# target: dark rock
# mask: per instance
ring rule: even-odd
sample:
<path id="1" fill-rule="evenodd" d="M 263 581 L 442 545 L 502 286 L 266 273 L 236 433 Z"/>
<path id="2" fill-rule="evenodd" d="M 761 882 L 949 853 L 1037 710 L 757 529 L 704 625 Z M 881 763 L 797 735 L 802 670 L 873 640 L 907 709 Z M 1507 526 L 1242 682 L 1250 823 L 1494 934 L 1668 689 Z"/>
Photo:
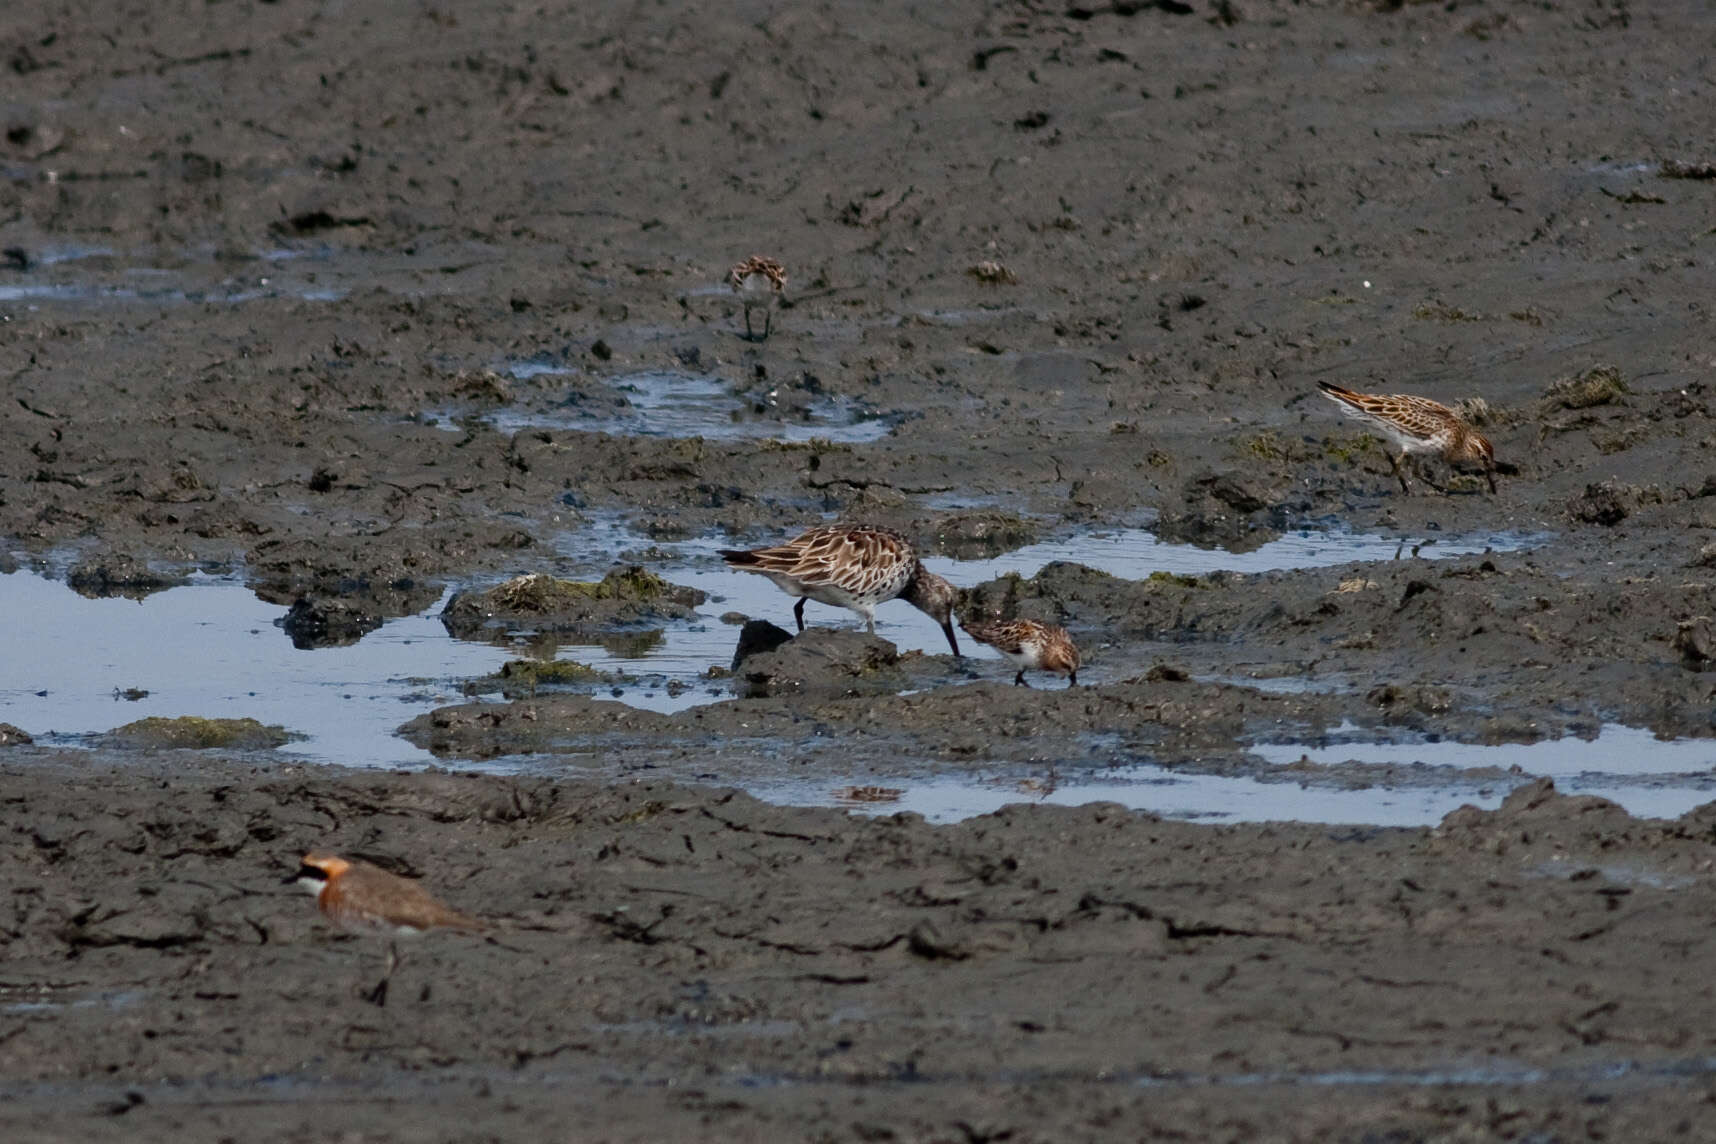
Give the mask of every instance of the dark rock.
<path id="1" fill-rule="evenodd" d="M 752 656 L 771 652 L 793 639 L 792 633 L 766 620 L 751 619 L 744 622 L 730 667 L 736 673 L 744 661 Z"/>

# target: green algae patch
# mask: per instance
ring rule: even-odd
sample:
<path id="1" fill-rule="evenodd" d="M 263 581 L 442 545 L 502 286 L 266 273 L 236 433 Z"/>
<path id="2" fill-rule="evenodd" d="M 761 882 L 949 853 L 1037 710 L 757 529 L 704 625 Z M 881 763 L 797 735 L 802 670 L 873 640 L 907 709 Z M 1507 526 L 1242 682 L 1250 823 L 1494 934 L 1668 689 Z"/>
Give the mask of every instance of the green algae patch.
<path id="1" fill-rule="evenodd" d="M 1378 439 L 1368 434 L 1361 433 L 1355 438 L 1337 440 L 1331 439 L 1324 442 L 1324 454 L 1330 460 L 1349 465 L 1356 464 L 1362 456 L 1375 453 L 1380 443 Z"/>
<path id="2" fill-rule="evenodd" d="M 1147 578 L 1147 583 L 1165 585 L 1174 585 L 1189 588 L 1198 588 L 1204 586 L 1197 576 L 1177 574 L 1159 570 L 1151 573 Z"/>
<path id="3" fill-rule="evenodd" d="M 1266 431 L 1242 439 L 1239 443 L 1240 451 L 1263 460 L 1278 461 L 1289 459 L 1290 449 L 1274 432 Z"/>
<path id="4" fill-rule="evenodd" d="M 564 580 L 541 573 L 522 576 L 485 590 L 458 593 L 448 604 L 441 619 L 454 635 L 466 639 L 485 628 L 527 628 L 538 631 L 608 631 L 669 619 L 692 619 L 707 596 L 699 590 L 675 585 L 643 567 L 634 565 L 612 569 L 599 581 Z"/>
<path id="5" fill-rule="evenodd" d="M 293 737 L 280 725 L 265 725 L 252 718 L 209 718 L 193 716 L 167 717 L 154 716 L 135 721 L 114 729 L 103 736 L 104 745 L 126 749 L 207 749 L 218 748 L 240 750 L 267 749 L 282 746 Z"/>
<path id="6" fill-rule="evenodd" d="M 512 660 L 503 665 L 497 674 L 503 680 L 541 684 L 569 684 L 599 682 L 607 678 L 604 673 L 588 665 L 572 661 Z"/>

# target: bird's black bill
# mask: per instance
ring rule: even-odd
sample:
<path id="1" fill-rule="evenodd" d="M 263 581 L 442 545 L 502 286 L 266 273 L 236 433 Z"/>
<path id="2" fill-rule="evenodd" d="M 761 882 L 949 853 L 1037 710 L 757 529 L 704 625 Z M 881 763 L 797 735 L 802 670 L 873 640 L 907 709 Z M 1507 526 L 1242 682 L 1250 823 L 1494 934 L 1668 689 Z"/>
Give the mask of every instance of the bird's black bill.
<path id="1" fill-rule="evenodd" d="M 301 866 L 297 871 L 283 880 L 283 884 L 294 884 L 305 879 L 320 881 L 325 881 L 327 877 L 327 872 L 318 867 L 306 864 Z"/>
<path id="2" fill-rule="evenodd" d="M 942 623 L 942 628 L 948 639 L 952 653 L 956 657 L 960 657 L 960 653 L 951 620 Z"/>

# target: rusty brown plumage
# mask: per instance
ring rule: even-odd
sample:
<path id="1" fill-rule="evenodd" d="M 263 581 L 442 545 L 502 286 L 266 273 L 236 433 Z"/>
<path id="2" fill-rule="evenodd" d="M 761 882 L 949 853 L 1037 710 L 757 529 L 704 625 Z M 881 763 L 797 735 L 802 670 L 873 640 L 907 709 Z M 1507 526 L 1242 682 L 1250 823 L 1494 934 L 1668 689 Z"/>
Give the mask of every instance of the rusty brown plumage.
<path id="1" fill-rule="evenodd" d="M 1359 393 L 1331 383 L 1319 382 L 1320 392 L 1338 404 L 1347 415 L 1377 429 L 1401 448 L 1400 458 L 1389 455 L 1391 465 L 1405 492 L 1411 493 L 1403 463 L 1410 454 L 1437 453 L 1451 465 L 1476 464 L 1482 468 L 1492 493 L 1496 492 L 1494 451 L 1490 442 L 1450 408 L 1427 398 L 1401 394 L 1385 395 Z"/>
<path id="2" fill-rule="evenodd" d="M 1018 668 L 1014 684 L 1027 687 L 1023 673 L 1031 668 L 1069 676 L 1069 686 L 1077 683 L 1077 671 L 1081 663 L 1080 653 L 1065 628 L 1026 619 L 1008 620 L 961 620 L 961 626 L 974 639 L 995 649 Z"/>
<path id="3" fill-rule="evenodd" d="M 767 340 L 772 324 L 772 312 L 781 299 L 787 279 L 786 269 L 778 260 L 760 255 L 755 255 L 734 266 L 729 272 L 728 283 L 739 298 L 745 314 L 747 340 Z M 765 312 L 765 329 L 759 339 L 752 331 L 751 313 L 754 308 L 763 308 Z"/>
<path id="4" fill-rule="evenodd" d="M 358 859 L 349 859 L 325 852 L 311 852 L 303 857 L 297 880 L 316 890 L 320 911 L 335 923 L 352 928 L 368 928 L 413 933 L 435 928 L 476 931 L 488 928 L 484 922 L 442 904 L 418 883 Z"/>

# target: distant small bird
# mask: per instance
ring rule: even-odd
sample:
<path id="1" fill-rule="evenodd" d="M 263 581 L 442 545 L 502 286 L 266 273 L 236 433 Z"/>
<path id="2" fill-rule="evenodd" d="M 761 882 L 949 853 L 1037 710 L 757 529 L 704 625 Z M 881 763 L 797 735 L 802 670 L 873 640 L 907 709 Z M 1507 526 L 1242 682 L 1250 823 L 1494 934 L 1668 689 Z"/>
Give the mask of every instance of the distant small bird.
<path id="1" fill-rule="evenodd" d="M 799 598 L 793 609 L 799 632 L 804 630 L 804 604 L 808 600 L 850 609 L 864 618 L 869 632 L 874 635 L 874 607 L 899 597 L 928 615 L 942 627 L 955 657 L 960 654 L 952 623 L 952 612 L 960 591 L 942 577 L 925 568 L 908 540 L 899 534 L 881 527 L 831 525 L 814 528 L 783 544 L 752 550 L 721 550 L 719 554 L 732 567 L 765 575 L 786 593 Z"/>
<path id="2" fill-rule="evenodd" d="M 1065 628 L 1026 619 L 1007 621 L 994 618 L 984 621 L 961 621 L 961 626 L 972 638 L 997 650 L 1018 669 L 1014 685 L 1028 687 L 1024 677 L 1025 670 L 1041 670 L 1068 675 L 1069 686 L 1077 686 L 1076 674 L 1081 662 L 1079 651 Z"/>
<path id="3" fill-rule="evenodd" d="M 1411 492 L 1403 464 L 1410 454 L 1440 454 L 1450 465 L 1475 464 L 1481 465 L 1492 493 L 1498 491 L 1494 474 L 1497 468 L 1491 443 L 1451 409 L 1433 400 L 1409 395 L 1379 395 L 1358 393 L 1324 381 L 1318 383 L 1323 394 L 1340 405 L 1344 413 L 1380 431 L 1402 449 L 1399 459 L 1388 453 L 1393 471 L 1406 493 Z"/>
<path id="4" fill-rule="evenodd" d="M 729 274 L 729 284 L 740 300 L 745 314 L 747 339 L 754 341 L 766 340 L 770 333 L 773 311 L 780 301 L 787 278 L 786 270 L 780 262 L 774 259 L 758 255 L 749 258 L 733 267 Z M 752 332 L 751 313 L 754 308 L 762 308 L 765 312 L 765 328 L 760 339 Z"/>
<path id="5" fill-rule="evenodd" d="M 484 922 L 443 905 L 417 883 L 358 859 L 347 859 L 322 851 L 305 854 L 297 873 L 285 879 L 315 893 L 322 914 L 343 928 L 381 932 L 391 937 L 414 936 L 435 927 L 479 933 L 489 928 Z M 390 942 L 386 971 L 381 981 L 364 996 L 373 1003 L 384 1006 L 391 977 L 401 960 L 395 945 Z"/>

